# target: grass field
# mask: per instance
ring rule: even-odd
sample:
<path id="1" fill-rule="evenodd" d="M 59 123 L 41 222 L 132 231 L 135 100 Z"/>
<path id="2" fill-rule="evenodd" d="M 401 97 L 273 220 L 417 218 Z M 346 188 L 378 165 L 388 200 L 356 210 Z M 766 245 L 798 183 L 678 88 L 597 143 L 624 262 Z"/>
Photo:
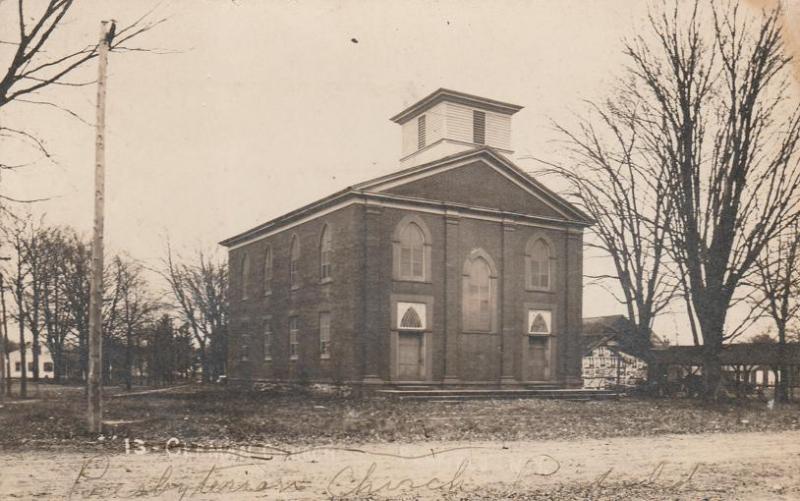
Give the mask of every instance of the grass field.
<path id="1" fill-rule="evenodd" d="M 689 400 L 637 400 L 575 402 L 551 400 L 506 400 L 453 403 L 406 401 L 313 394 L 306 392 L 250 391 L 222 387 L 186 386 L 168 391 L 106 399 L 103 443 L 119 443 L 125 439 L 161 444 L 173 436 L 185 444 L 224 446 L 238 444 L 317 444 L 341 441 L 376 442 L 411 441 L 570 439 L 743 431 L 800 430 L 800 408 L 796 405 L 770 408 L 756 401 L 712 406 Z M 98 443 L 98 437 L 88 434 L 84 424 L 86 404 L 81 391 L 51 391 L 48 396 L 33 400 L 9 402 L 0 411 L 0 445 L 9 448 L 19 447 L 84 446 Z"/>

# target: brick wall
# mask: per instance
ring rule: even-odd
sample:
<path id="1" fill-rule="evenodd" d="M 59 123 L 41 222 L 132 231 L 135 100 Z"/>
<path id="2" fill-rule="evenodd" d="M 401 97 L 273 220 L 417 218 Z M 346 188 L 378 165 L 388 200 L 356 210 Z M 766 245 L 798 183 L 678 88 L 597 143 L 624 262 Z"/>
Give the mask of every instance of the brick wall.
<path id="1" fill-rule="evenodd" d="M 358 378 L 358 369 L 355 333 L 360 320 L 361 269 L 360 258 L 362 252 L 360 206 L 350 206 L 230 251 L 229 260 L 231 267 L 231 334 L 229 354 L 232 379 L 274 380 L 297 379 L 343 381 Z M 322 229 L 327 223 L 332 232 L 331 280 L 327 283 L 320 282 L 320 240 Z M 329 359 L 320 358 L 319 327 L 319 312 L 331 312 L 331 355 Z M 291 288 L 289 281 L 290 245 L 294 235 L 300 240 L 299 287 Z M 289 360 L 289 319 L 292 315 L 298 317 L 299 337 L 299 351 L 297 360 Z M 264 258 L 267 246 L 272 249 L 273 275 L 269 294 L 264 295 Z M 241 262 L 246 252 L 250 261 L 248 298 L 242 299 Z M 271 322 L 272 340 L 271 360 L 265 360 L 264 345 L 264 324 L 267 320 Z"/>
<path id="2" fill-rule="evenodd" d="M 441 382 L 448 375 L 463 381 L 499 381 L 503 373 L 503 342 L 508 353 L 507 370 L 511 378 L 518 381 L 526 379 L 523 370 L 523 350 L 527 335 L 527 307 L 552 309 L 556 334 L 551 351 L 552 379 L 565 382 L 580 371 L 580 354 L 578 340 L 580 320 L 581 270 L 575 263 L 579 260 L 580 238 L 562 230 L 544 229 L 512 224 L 512 231 L 504 230 L 502 223 L 441 214 L 430 214 L 401 209 L 373 207 L 369 209 L 368 265 L 364 268 L 369 291 L 366 298 L 366 373 L 385 382 L 392 379 L 391 354 L 392 309 L 399 298 L 431 298 L 433 312 L 429 338 L 432 355 L 430 379 Z M 462 267 L 469 254 L 476 249 L 483 249 L 498 269 L 497 311 L 498 321 L 489 333 L 464 333 L 462 322 Z M 428 227 L 432 239 L 430 279 L 422 283 L 392 280 L 392 239 L 398 225 L 408 214 L 413 214 Z M 525 290 L 524 273 L 525 245 L 531 237 L 545 237 L 557 257 L 551 292 Z"/>
<path id="3" fill-rule="evenodd" d="M 445 204 L 435 211 L 418 211 L 369 202 L 357 203 L 230 251 L 231 277 L 231 306 L 230 375 L 232 379 L 388 382 L 396 378 L 398 335 L 392 315 L 398 301 L 425 302 L 431 313 L 424 337 L 427 354 L 424 378 L 431 381 L 464 382 L 516 382 L 529 380 L 527 309 L 551 310 L 554 335 L 546 341 L 551 349 L 546 379 L 579 386 L 581 369 L 580 335 L 582 298 L 582 235 L 579 231 L 528 226 L 510 215 L 502 220 L 478 219 L 461 214 Z M 496 318 L 489 332 L 464 333 L 462 322 L 463 264 L 474 250 L 481 249 L 496 270 Z M 430 271 L 423 282 L 394 279 L 393 248 L 398 224 L 411 216 L 428 230 Z M 525 290 L 525 246 L 531 238 L 545 238 L 556 256 L 551 291 Z M 475 185 L 460 181 L 448 184 L 446 176 L 434 176 L 423 186 L 432 192 L 445 192 L 455 200 L 474 198 Z M 331 283 L 320 283 L 320 236 L 324 225 L 331 225 L 333 246 Z M 331 358 L 322 360 L 319 352 L 319 312 L 331 312 Z M 290 244 L 295 235 L 300 241 L 299 286 L 293 290 L 289 283 Z M 298 317 L 299 351 L 296 361 L 289 358 L 289 318 Z M 267 245 L 272 249 L 273 271 L 270 294 L 264 295 L 264 256 Z M 249 294 L 242 298 L 241 260 L 246 252 L 249 257 Z M 264 323 L 269 320 L 273 336 L 271 360 L 264 360 Z M 493 202 L 497 189 L 483 195 L 486 203 Z M 481 177 L 489 173 L 479 169 Z"/>

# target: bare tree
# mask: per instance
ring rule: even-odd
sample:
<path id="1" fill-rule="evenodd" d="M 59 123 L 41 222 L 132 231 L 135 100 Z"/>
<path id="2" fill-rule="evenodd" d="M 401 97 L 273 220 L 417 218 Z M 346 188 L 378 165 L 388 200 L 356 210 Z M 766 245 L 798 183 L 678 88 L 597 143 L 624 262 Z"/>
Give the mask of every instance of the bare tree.
<path id="1" fill-rule="evenodd" d="M 90 251 L 86 243 L 73 231 L 65 230 L 62 260 L 59 264 L 61 273 L 65 307 L 70 316 L 70 324 L 77 343 L 81 378 L 85 379 L 88 373 L 89 287 L 90 263 Z"/>
<path id="2" fill-rule="evenodd" d="M 138 346 L 145 327 L 152 319 L 160 305 L 152 298 L 146 281 L 143 275 L 144 269 L 141 264 L 129 259 L 116 256 L 112 263 L 113 289 L 117 292 L 113 295 L 119 298 L 115 306 L 119 311 L 117 315 L 119 319 L 119 336 L 124 344 L 125 385 L 129 391 L 132 386 L 133 364 L 134 353 Z M 109 361 L 112 357 L 106 357 Z"/>
<path id="3" fill-rule="evenodd" d="M 63 273 L 65 260 L 69 252 L 69 241 L 63 229 L 54 227 L 42 229 L 39 236 L 39 248 L 44 256 L 41 271 L 42 279 L 42 316 L 44 335 L 46 343 L 53 359 L 54 367 L 54 379 L 59 382 L 65 374 L 65 351 L 68 338 L 73 334 L 74 320 L 68 307 L 66 286 L 67 278 Z"/>
<path id="4" fill-rule="evenodd" d="M 28 289 L 23 297 L 25 304 L 24 310 L 25 314 L 23 318 L 31 335 L 32 360 L 33 364 L 32 377 L 33 381 L 38 382 L 40 377 L 41 336 L 44 328 L 43 307 L 43 294 L 48 272 L 45 238 L 47 232 L 42 226 L 42 220 L 36 221 L 29 216 L 25 234 L 22 240 L 23 259 L 28 268 L 29 282 Z"/>
<path id="5" fill-rule="evenodd" d="M 42 106 L 62 111 L 84 123 L 88 123 L 65 104 L 48 97 L 44 91 L 55 87 L 63 89 L 81 87 L 93 84 L 94 80 L 82 81 L 81 69 L 98 56 L 99 44 L 93 40 L 83 45 L 69 47 L 59 40 L 61 32 L 66 31 L 73 20 L 71 16 L 75 4 L 74 0 L 0 0 L 0 17 L 15 21 L 17 29 L 3 34 L 0 39 L 0 67 L 5 68 L 5 72 L 0 71 L 0 113 L 7 104 L 16 103 L 27 106 Z M 154 9 L 112 34 L 109 50 L 117 52 L 152 51 L 138 47 L 130 47 L 128 43 L 166 20 L 153 17 Z M 6 123 L 0 114 L 0 140 L 16 141 L 48 159 L 53 159 L 44 140 L 25 128 Z M 30 164 L 27 160 L 11 159 L 0 157 L 0 171 L 13 170 Z M 36 200 L 18 200 L 6 194 L 0 194 L 0 211 L 8 212 L 4 202 L 31 202 Z"/>
<path id="6" fill-rule="evenodd" d="M 168 283 L 170 291 L 183 319 L 189 327 L 199 348 L 204 381 L 210 381 L 213 376 L 224 373 L 226 364 L 227 351 L 228 291 L 228 271 L 226 262 L 210 259 L 202 252 L 197 252 L 195 260 L 189 263 L 176 261 L 171 248 L 168 243 L 166 257 L 162 274 Z"/>
<path id="7" fill-rule="evenodd" d="M 20 361 L 21 368 L 20 375 L 20 398 L 27 398 L 28 367 L 27 360 L 27 350 L 28 344 L 25 339 L 26 302 L 25 298 L 29 287 L 28 281 L 30 270 L 27 260 L 25 241 L 31 223 L 30 219 L 15 219 L 12 225 L 3 228 L 4 236 L 13 253 L 13 259 L 12 270 L 9 276 L 11 284 L 12 295 L 15 301 L 16 311 L 13 317 L 17 324 L 19 333 Z"/>
<path id="8" fill-rule="evenodd" d="M 626 308 L 627 317 L 633 327 L 636 348 L 652 362 L 651 353 L 653 339 L 652 326 L 656 315 L 669 305 L 676 291 L 675 281 L 670 279 L 666 265 L 669 223 L 673 205 L 668 196 L 668 183 L 665 169 L 642 152 L 643 146 L 637 133 L 638 117 L 635 102 L 628 101 L 624 92 L 600 105 L 592 104 L 588 116 L 581 120 L 576 131 L 556 124 L 556 129 L 564 136 L 569 157 L 569 164 L 548 162 L 544 173 L 554 173 L 568 184 L 568 196 L 594 219 L 593 232 L 597 238 L 586 246 L 599 248 L 612 258 L 615 275 L 589 275 L 603 285 L 609 278 L 617 283 L 623 295 L 614 297 Z"/>
<path id="9" fill-rule="evenodd" d="M 754 320 L 750 317 L 737 326 L 728 326 L 728 310 L 743 299 L 741 286 L 755 269 L 756 262 L 768 243 L 798 219 L 797 195 L 800 188 L 800 169 L 797 162 L 800 137 L 800 112 L 788 89 L 790 57 L 783 51 L 778 10 L 765 11 L 759 16 L 746 16 L 736 4 L 721 5 L 697 0 L 693 5 L 681 3 L 649 16 L 650 37 L 640 35 L 627 42 L 625 52 L 629 59 L 627 97 L 637 104 L 636 127 L 651 165 L 661 164 L 667 170 L 668 198 L 674 209 L 668 227 L 671 257 L 685 277 L 686 294 L 704 344 L 704 381 L 706 397 L 716 399 L 721 381 L 720 353 L 724 343 L 742 333 Z"/>
<path id="10" fill-rule="evenodd" d="M 99 44 L 93 41 L 83 46 L 70 48 L 61 46 L 55 41 L 55 35 L 68 25 L 70 13 L 75 0 L 49 0 L 45 2 L 36 2 L 28 0 L 17 0 L 6 5 L 4 12 L 17 18 L 18 29 L 15 38 L 2 40 L 2 44 L 16 47 L 10 55 L 5 73 L 0 80 L 0 108 L 16 100 L 20 100 L 49 86 L 63 86 L 78 87 L 95 83 L 68 81 L 69 77 L 91 60 L 98 56 Z M 127 42 L 165 21 L 165 19 L 151 19 L 152 10 L 135 21 L 112 33 L 110 49 L 118 51 L 142 50 L 125 46 Z M 24 134 L 20 131 L 5 129 L 13 133 Z M 44 104 L 40 101 L 25 101 L 33 103 Z"/>
<path id="11" fill-rule="evenodd" d="M 754 285 L 760 292 L 762 297 L 758 303 L 772 320 L 777 330 L 779 347 L 778 380 L 776 400 L 782 402 L 789 402 L 790 370 L 787 364 L 785 350 L 790 325 L 798 320 L 800 313 L 800 224 L 796 223 L 793 227 L 789 227 L 782 235 L 767 244 L 763 253 L 756 262 L 757 273 L 754 278 Z"/>

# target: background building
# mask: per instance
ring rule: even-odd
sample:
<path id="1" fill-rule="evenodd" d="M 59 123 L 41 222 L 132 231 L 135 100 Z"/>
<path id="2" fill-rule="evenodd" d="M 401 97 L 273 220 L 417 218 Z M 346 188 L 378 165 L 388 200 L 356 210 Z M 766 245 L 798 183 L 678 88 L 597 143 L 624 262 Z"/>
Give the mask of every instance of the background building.
<path id="1" fill-rule="evenodd" d="M 54 366 L 52 357 L 46 345 L 40 345 L 39 366 L 39 375 L 40 379 L 54 379 Z M 11 378 L 21 378 L 22 372 L 21 353 L 18 348 L 8 354 L 10 364 Z M 32 348 L 28 347 L 25 354 L 27 369 L 27 378 L 31 380 L 34 369 L 33 354 Z"/>
<path id="2" fill-rule="evenodd" d="M 648 374 L 648 351 L 652 348 L 644 344 L 635 336 L 635 328 L 624 315 L 609 315 L 605 316 L 584 318 L 582 331 L 583 349 L 582 372 L 584 387 L 603 389 L 619 386 L 634 386 L 646 382 Z M 665 344 L 656 334 L 650 333 L 652 347 L 660 347 Z"/>

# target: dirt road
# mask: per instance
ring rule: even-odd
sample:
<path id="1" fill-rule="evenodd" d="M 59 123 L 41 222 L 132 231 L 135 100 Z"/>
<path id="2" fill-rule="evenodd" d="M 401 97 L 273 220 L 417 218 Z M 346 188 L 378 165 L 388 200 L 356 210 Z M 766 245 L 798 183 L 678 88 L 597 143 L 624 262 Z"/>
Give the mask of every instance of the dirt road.
<path id="1" fill-rule="evenodd" d="M 282 450 L 259 448 L 199 452 L 174 444 L 166 451 L 163 444 L 129 444 L 127 450 L 121 442 L 119 454 L 35 451 L 4 452 L 0 457 L 0 496 L 4 499 L 308 499 L 340 498 L 379 499 L 460 499 L 513 497 L 570 498 L 579 494 L 590 499 L 620 499 L 634 497 L 650 499 L 800 499 L 800 432 L 782 432 L 668 436 L 575 441 L 509 442 L 448 442 L 405 444 L 339 444 L 335 447 Z"/>

